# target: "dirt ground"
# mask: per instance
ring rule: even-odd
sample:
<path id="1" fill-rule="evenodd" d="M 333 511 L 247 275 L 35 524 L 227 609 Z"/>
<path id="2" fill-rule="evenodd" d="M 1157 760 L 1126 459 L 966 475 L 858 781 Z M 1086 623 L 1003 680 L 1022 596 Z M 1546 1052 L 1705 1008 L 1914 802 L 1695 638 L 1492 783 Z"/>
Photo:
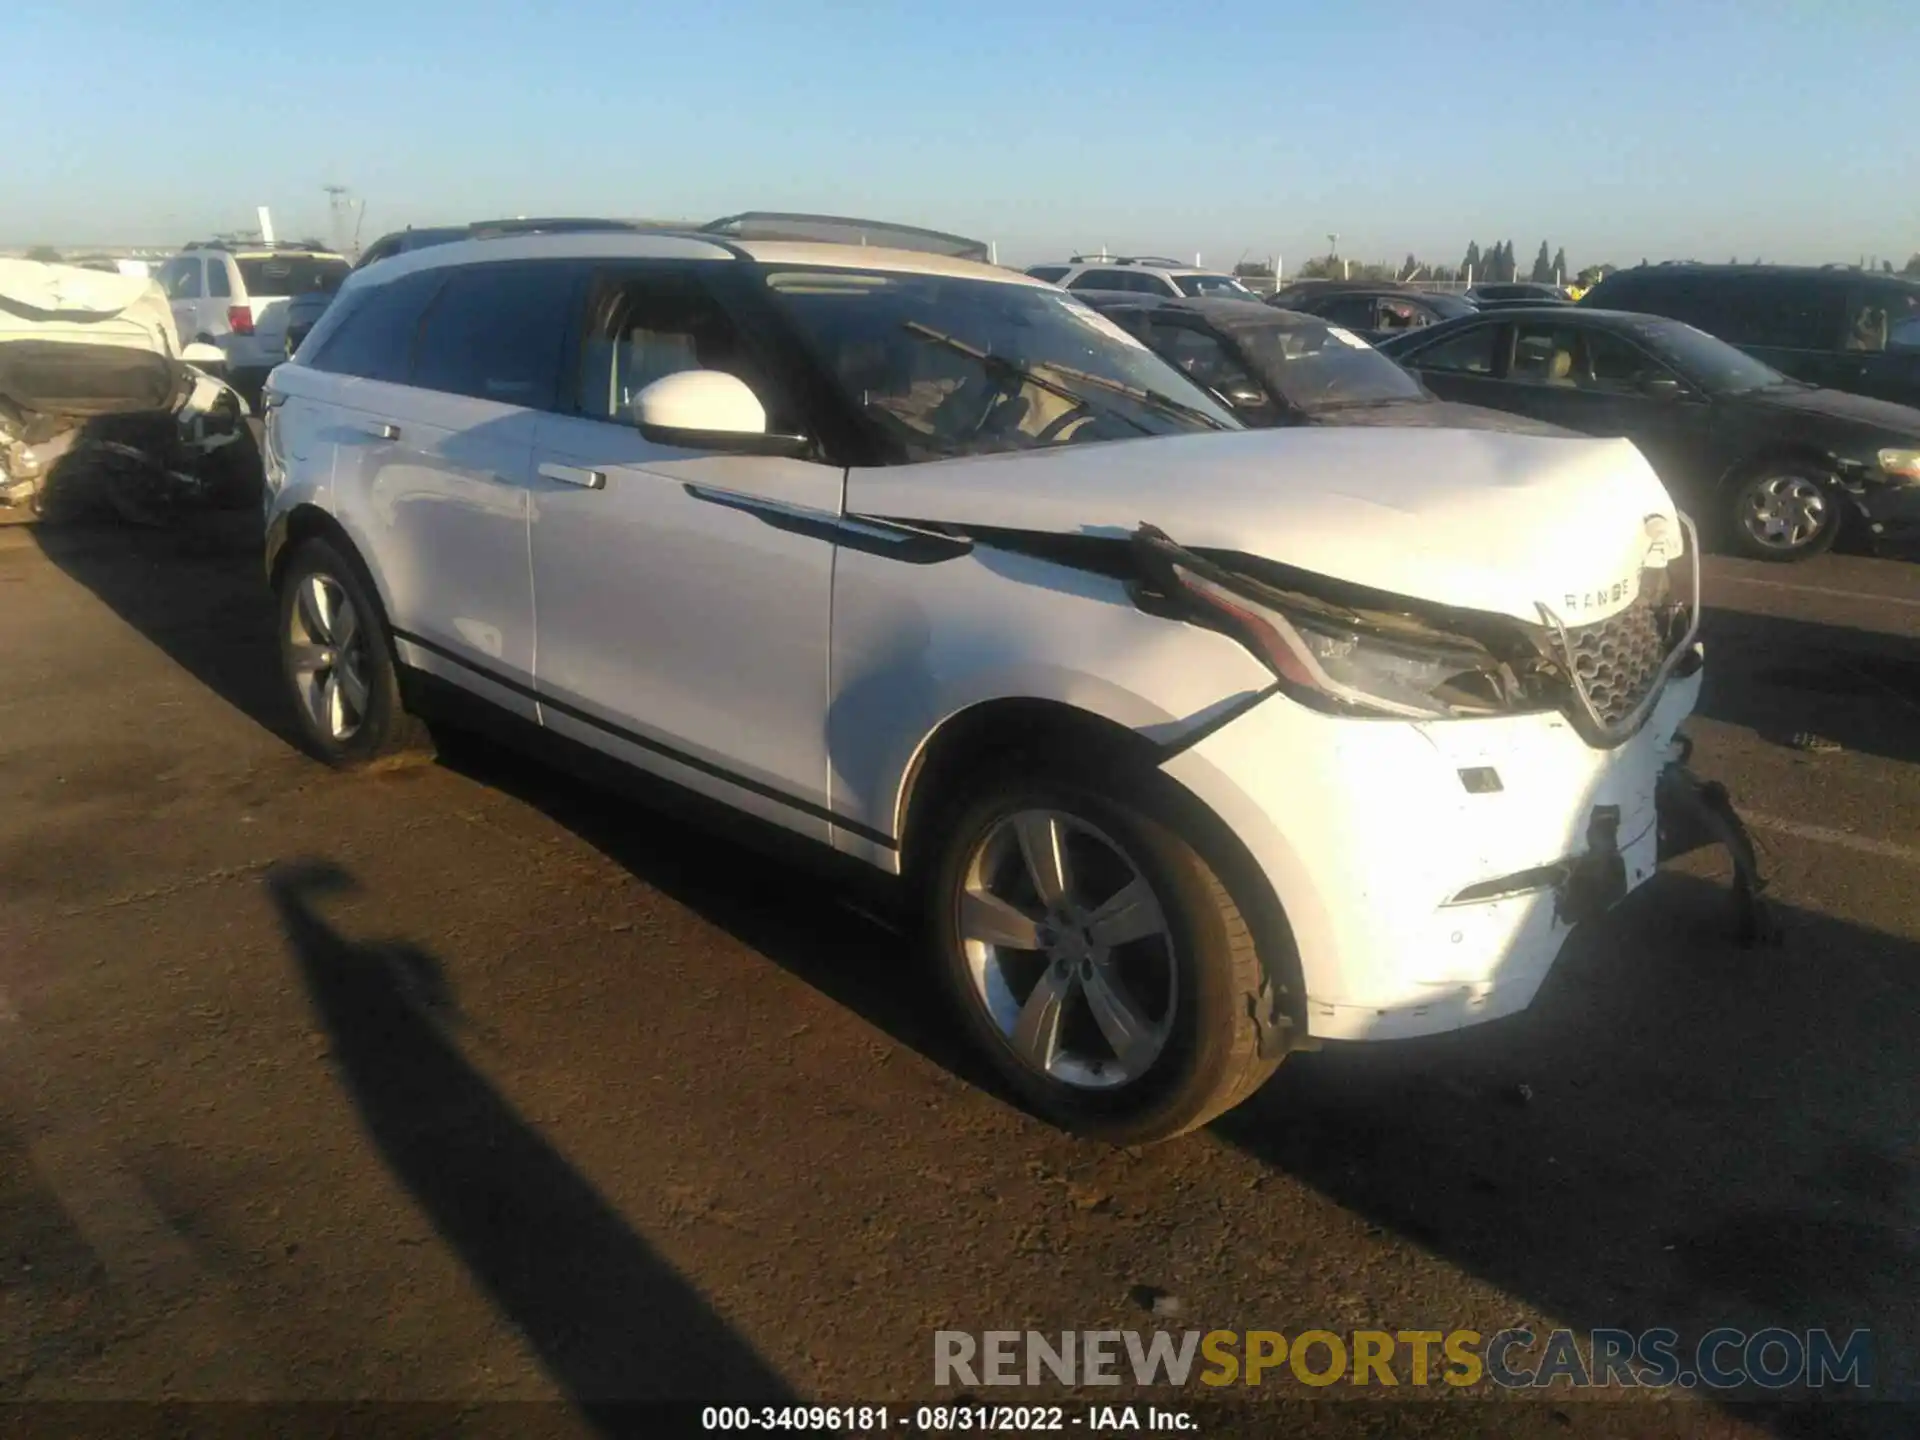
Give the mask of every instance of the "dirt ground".
<path id="1" fill-rule="evenodd" d="M 1873 1402 L 1755 1407 L 1683 1396 L 1432 1396 L 1379 1404 L 1264 1397 L 1250 1408 L 1210 1411 L 1186 1394 L 1056 1397 L 1078 1411 L 1091 1402 L 1194 1402 L 1205 1434 L 1912 1436 L 1920 1433 L 1920 566 L 1834 556 L 1787 569 L 1714 561 L 1707 592 L 1709 668 L 1695 768 L 1728 783 L 1766 852 L 1785 942 L 1742 951 L 1726 935 L 1724 866 L 1696 857 L 1576 940 L 1526 1015 L 1430 1043 L 1329 1048 L 1289 1059 L 1269 1087 L 1210 1132 L 1136 1152 L 1077 1143 L 999 1099 L 951 1038 L 909 945 L 841 897 L 720 840 L 690 834 L 478 744 L 433 763 L 344 778 L 308 761 L 292 744 L 275 685 L 271 617 L 246 516 L 164 532 L 0 529 L 0 1402 L 418 1402 L 406 1410 L 168 1412 L 188 1429 L 285 1430 L 289 1414 L 417 1424 L 424 1432 L 622 1429 L 613 1400 L 797 1401 L 902 1405 L 934 1394 L 935 1330 L 1673 1327 L 1871 1329 Z M 0 1408 L 0 1424 L 133 1433 L 160 1412 Z"/>

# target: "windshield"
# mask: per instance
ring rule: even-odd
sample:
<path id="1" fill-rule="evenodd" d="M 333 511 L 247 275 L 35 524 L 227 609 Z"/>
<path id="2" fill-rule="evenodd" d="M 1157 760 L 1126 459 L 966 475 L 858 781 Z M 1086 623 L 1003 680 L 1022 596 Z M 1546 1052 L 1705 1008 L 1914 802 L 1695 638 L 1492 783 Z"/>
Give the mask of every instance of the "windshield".
<path id="1" fill-rule="evenodd" d="M 1409 372 L 1349 332 L 1336 326 L 1296 323 L 1237 329 L 1234 336 L 1244 353 L 1258 367 L 1262 379 L 1292 405 L 1308 411 L 1352 404 L 1368 404 L 1425 398 L 1425 391 Z"/>
<path id="2" fill-rule="evenodd" d="M 1649 324 L 1637 334 L 1688 379 L 1710 394 L 1732 394 L 1790 384 L 1788 377 L 1724 342 L 1679 321 Z"/>
<path id="3" fill-rule="evenodd" d="M 1033 286 L 938 275 L 841 270 L 773 270 L 764 283 L 848 401 L 913 459 L 931 459 L 1152 435 L 1241 428 L 1217 402 L 1104 317 L 1062 292 Z"/>
<path id="4" fill-rule="evenodd" d="M 1211 296 L 1233 298 L 1246 298 L 1252 295 L 1251 291 L 1234 277 L 1214 274 L 1190 274 L 1171 277 L 1184 295 L 1191 297 L 1204 297 Z"/>

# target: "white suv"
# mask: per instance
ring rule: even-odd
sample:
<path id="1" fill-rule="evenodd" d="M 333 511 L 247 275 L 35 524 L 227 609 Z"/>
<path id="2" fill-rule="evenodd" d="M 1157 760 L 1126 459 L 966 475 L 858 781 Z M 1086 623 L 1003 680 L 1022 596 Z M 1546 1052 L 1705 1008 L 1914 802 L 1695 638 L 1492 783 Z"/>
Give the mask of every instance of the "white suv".
<path id="1" fill-rule="evenodd" d="M 1198 1125 L 1253 1091 L 1291 1047 L 1442 1032 L 1526 1007 L 1575 922 L 1599 914 L 1656 869 L 1656 808 L 1702 679 L 1684 521 L 1631 443 L 1450 430 L 1243 431 L 1215 401 L 1102 317 L 1056 288 L 977 263 L 881 249 L 670 234 L 586 233 L 465 241 L 411 252 L 357 273 L 268 390 L 268 573 L 278 593 L 284 680 L 313 750 L 343 765 L 424 741 L 416 715 L 506 731 L 568 763 L 694 794 L 755 829 L 912 886 L 959 1019 L 1026 1102 L 1058 1124 L 1119 1141 L 1162 1138 Z"/>
<path id="2" fill-rule="evenodd" d="M 1041 264 L 1027 268 L 1026 275 L 1072 290 L 1093 290 L 1191 298 L 1219 297 L 1258 300 L 1259 296 L 1232 275 L 1181 266 L 1179 262 L 1161 257 L 1092 258 L 1076 255 L 1070 262 Z"/>
<path id="3" fill-rule="evenodd" d="M 167 294 L 182 341 L 216 344 L 226 355 L 229 381 L 244 392 L 253 393 L 285 355 L 287 301 L 295 295 L 336 290 L 349 272 L 348 262 L 339 255 L 305 246 L 204 244 L 189 247 L 161 264 L 155 276 Z"/>

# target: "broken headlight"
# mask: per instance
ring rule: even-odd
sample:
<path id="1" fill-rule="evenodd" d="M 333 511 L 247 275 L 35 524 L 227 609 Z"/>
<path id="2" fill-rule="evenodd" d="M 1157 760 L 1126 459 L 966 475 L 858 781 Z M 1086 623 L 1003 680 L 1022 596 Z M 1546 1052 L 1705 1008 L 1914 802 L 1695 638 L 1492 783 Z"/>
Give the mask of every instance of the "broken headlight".
<path id="1" fill-rule="evenodd" d="M 1302 607 L 1259 601 L 1174 559 L 1169 566 L 1172 580 L 1266 663 L 1293 694 L 1325 708 L 1415 719 L 1500 713 L 1512 709 L 1513 675 L 1491 654 L 1472 642 L 1429 632 L 1418 637 L 1390 635 Z"/>

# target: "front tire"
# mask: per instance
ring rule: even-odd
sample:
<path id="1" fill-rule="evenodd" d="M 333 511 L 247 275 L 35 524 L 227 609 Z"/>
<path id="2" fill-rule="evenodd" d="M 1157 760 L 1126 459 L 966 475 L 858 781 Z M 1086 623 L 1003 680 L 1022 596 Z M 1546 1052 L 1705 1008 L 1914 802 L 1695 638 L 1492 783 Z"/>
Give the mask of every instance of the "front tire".
<path id="1" fill-rule="evenodd" d="M 1144 784 L 1113 793 L 1016 771 L 978 786 L 942 827 L 946 842 L 928 877 L 927 918 L 942 979 L 966 1030 L 1020 1100 L 1043 1118 L 1069 1131 L 1123 1145 L 1165 1140 L 1200 1126 L 1252 1094 L 1278 1065 L 1278 1047 L 1264 1044 L 1257 1017 L 1274 996 L 1244 917 L 1219 875 Z"/>
<path id="2" fill-rule="evenodd" d="M 1802 462 L 1777 461 L 1759 465 L 1729 486 L 1729 532 L 1738 552 L 1750 558 L 1773 562 L 1795 562 L 1822 553 L 1834 544 L 1843 520 L 1841 502 L 1821 473 Z"/>
<path id="3" fill-rule="evenodd" d="M 429 749 L 426 730 L 402 705 L 392 647 L 383 614 L 359 567 L 326 540 L 304 541 L 289 558 L 279 586 L 279 638 L 283 678 L 306 747 L 318 758 L 338 768 L 355 768 L 378 760 Z"/>

